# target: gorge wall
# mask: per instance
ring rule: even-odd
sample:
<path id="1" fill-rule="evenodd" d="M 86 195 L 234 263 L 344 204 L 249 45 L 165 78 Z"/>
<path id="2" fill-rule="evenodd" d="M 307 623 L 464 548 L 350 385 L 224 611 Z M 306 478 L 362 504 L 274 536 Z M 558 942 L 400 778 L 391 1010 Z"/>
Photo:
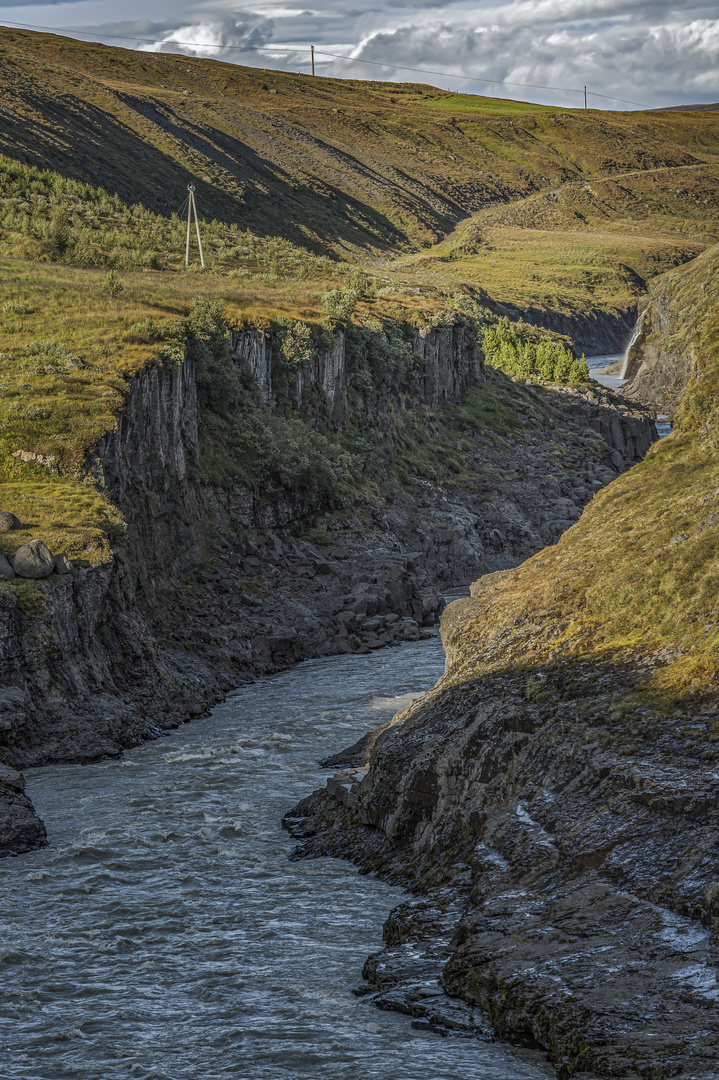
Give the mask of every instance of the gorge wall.
<path id="1" fill-rule="evenodd" d="M 714 1017 L 719 996 L 719 885 L 717 780 L 719 723 L 719 625 L 716 619 L 716 570 L 719 547 L 717 427 L 719 254 L 716 249 L 658 283 L 656 297 L 669 296 L 664 339 L 653 337 L 657 357 L 693 357 L 675 415 L 674 433 L 594 499 L 559 541 L 517 567 L 484 575 L 472 585 L 470 598 L 453 602 L 441 617 L 447 671 L 436 687 L 367 739 L 325 762 L 337 771 L 323 788 L 291 810 L 285 823 L 301 841 L 296 856 L 340 855 L 413 890 L 417 897 L 399 906 L 385 923 L 385 948 L 365 964 L 366 993 L 382 1008 L 398 1008 L 434 1030 L 487 1036 L 488 1031 L 546 1051 L 559 1077 L 716 1080 L 719 1045 Z M 682 310 L 697 315 L 695 323 L 681 324 Z"/>
<path id="2" fill-rule="evenodd" d="M 123 512 L 128 534 L 107 563 L 5 589 L 0 597 L 0 759 L 12 767 L 111 755 L 202 713 L 238 683 L 310 656 L 369 649 L 424 635 L 442 611 L 441 588 L 514 563 L 561 535 L 597 490 L 643 455 L 655 435 L 648 415 L 596 388 L 572 391 L 522 387 L 511 427 L 468 431 L 457 443 L 466 474 L 437 483 L 419 480 L 410 494 L 395 483 L 380 496 L 347 495 L 333 508 L 298 491 L 260 492 L 243 483 L 219 487 L 202 474 L 203 419 L 199 408 L 196 363 L 189 354 L 182 363 L 151 366 L 133 378 L 115 430 L 105 434 L 87 460 L 87 471 Z M 472 387 L 486 395 L 492 409 L 520 393 L 501 373 L 484 369 L 473 333 L 461 325 L 415 334 L 411 346 L 417 361 L 409 375 L 388 377 L 368 390 L 357 355 L 349 354 L 342 334 L 310 365 L 296 369 L 284 403 L 278 403 L 278 343 L 258 330 L 233 334 L 232 361 L 252 376 L 253 391 L 268 414 L 288 404 L 298 416 L 310 398 L 340 430 L 353 410 L 376 435 L 377 454 L 391 457 L 400 419 L 419 412 L 436 436 L 447 430 L 442 407 L 460 408 Z M 318 522 L 327 523 L 321 545 L 301 537 Z"/>
<path id="3" fill-rule="evenodd" d="M 682 393 L 701 360 L 702 352 L 695 341 L 713 326 L 713 286 L 716 273 L 716 247 L 691 262 L 690 267 L 681 267 L 656 279 L 652 284 L 650 298 L 645 310 L 642 332 L 630 351 L 626 373 L 628 381 L 623 390 L 626 395 L 651 407 L 657 412 L 674 414 Z"/>

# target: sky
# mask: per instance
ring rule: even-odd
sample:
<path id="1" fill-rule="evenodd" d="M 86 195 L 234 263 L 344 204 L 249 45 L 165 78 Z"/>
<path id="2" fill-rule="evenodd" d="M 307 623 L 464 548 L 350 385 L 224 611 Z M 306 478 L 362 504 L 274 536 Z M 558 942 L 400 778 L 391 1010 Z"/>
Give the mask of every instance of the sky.
<path id="1" fill-rule="evenodd" d="M 324 0 L 306 9 L 290 0 L 241 5 L 231 0 L 122 0 L 25 0 L 0 0 L 0 24 L 55 28 L 75 36 L 148 51 L 178 52 L 255 66 L 307 72 L 310 64 L 309 45 L 315 44 L 317 75 L 430 83 L 451 90 L 559 105 L 583 106 L 583 86 L 587 86 L 589 107 L 618 109 L 719 102 L 719 21 L 716 0 L 481 0 L 359 0 Z"/>

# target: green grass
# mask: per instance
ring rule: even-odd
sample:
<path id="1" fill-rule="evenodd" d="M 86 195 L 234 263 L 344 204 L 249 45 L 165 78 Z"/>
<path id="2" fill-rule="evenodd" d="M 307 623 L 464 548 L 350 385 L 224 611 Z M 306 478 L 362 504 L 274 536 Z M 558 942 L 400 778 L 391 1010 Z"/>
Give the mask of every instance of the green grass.
<path id="1" fill-rule="evenodd" d="M 224 485 L 240 479 L 256 489 L 296 486 L 320 498 L 387 479 L 393 455 L 395 479 L 455 477 L 462 464 L 453 439 L 434 436 L 430 418 L 393 416 L 392 440 L 380 446 L 363 409 L 378 387 L 400 387 L 413 362 L 406 342 L 412 327 L 442 324 L 497 302 L 580 317 L 598 312 L 621 313 L 640 302 L 654 276 L 694 257 L 719 237 L 719 115 L 629 114 L 544 107 L 447 92 L 423 85 L 320 79 L 185 57 L 140 53 L 2 27 L 0 158 L 0 478 L 6 500 L 21 502 L 22 486 L 46 500 L 38 522 L 62 549 L 105 555 L 114 528 L 103 502 L 85 504 L 84 455 L 115 424 L 132 376 L 149 363 L 172 361 L 173 333 L 190 342 L 187 320 L 195 300 L 221 308 L 233 324 L 273 329 L 282 340 L 275 385 L 288 387 L 301 356 L 339 323 L 346 323 L 349 347 L 357 359 L 347 429 L 338 437 L 319 398 L 297 415 L 287 400 L 274 418 L 263 413 L 247 384 L 231 388 L 244 422 L 238 425 L 207 388 L 202 475 Z M 485 392 L 473 392 L 452 422 L 470 429 L 512 427 L 524 398 L 512 402 L 492 379 Z M 184 221 L 179 214 L 189 181 L 196 182 L 207 267 L 184 271 Z M 80 534 L 72 533 L 70 510 L 82 504 Z M 20 460 L 19 453 L 40 455 L 47 464 Z"/>
<path id="2" fill-rule="evenodd" d="M 428 107 L 457 112 L 472 112 L 502 115 L 519 115 L 550 112 L 565 111 L 556 107 L 506 99 L 485 97 L 468 93 L 466 94 L 450 94 L 425 103 Z"/>
<path id="3" fill-rule="evenodd" d="M 719 248 L 713 248 L 690 268 L 672 273 L 659 285 L 679 330 L 674 346 L 694 352 L 696 368 L 675 418 L 675 434 L 655 445 L 642 462 L 594 497 L 578 523 L 565 533 L 557 545 L 539 553 L 490 589 L 482 590 L 450 636 L 449 647 L 454 650 L 456 679 L 520 662 L 534 667 L 577 660 L 604 660 L 634 666 L 668 645 L 672 654 L 640 685 L 639 698 L 654 706 L 671 710 L 677 703 L 716 708 L 719 692 L 716 675 L 719 659 L 719 464 L 716 453 L 719 391 Z"/>
<path id="4" fill-rule="evenodd" d="M 122 543 L 124 524 L 121 514 L 108 500 L 89 485 L 71 481 L 24 480 L 0 482 L 0 509 L 9 510 L 20 519 L 22 527 L 0 535 L 0 553 L 7 557 L 13 555 L 19 547 L 39 537 L 54 553 L 63 553 L 76 562 L 90 564 L 102 561 L 111 556 L 113 547 Z"/>

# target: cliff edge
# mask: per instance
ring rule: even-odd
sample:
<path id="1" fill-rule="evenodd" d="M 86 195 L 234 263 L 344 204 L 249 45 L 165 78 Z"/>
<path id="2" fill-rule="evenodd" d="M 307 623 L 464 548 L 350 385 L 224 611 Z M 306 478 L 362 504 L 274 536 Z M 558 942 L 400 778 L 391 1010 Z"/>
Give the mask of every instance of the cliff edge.
<path id="1" fill-rule="evenodd" d="M 397 908 L 384 928 L 387 948 L 364 967 L 369 991 L 383 1007 L 398 1007 L 439 1028 L 457 1027 L 450 1010 L 436 1006 L 438 989 L 479 1012 L 500 1036 L 545 1049 L 560 1077 L 717 1077 L 719 1040 L 714 1019 L 719 994 L 719 802 L 717 794 L 719 723 L 719 623 L 716 606 L 719 535 L 719 458 L 717 454 L 719 360 L 717 251 L 683 274 L 684 296 L 707 302 L 707 319 L 683 331 L 696 358 L 675 414 L 675 433 L 652 448 L 642 462 L 598 493 L 561 539 L 516 568 L 495 572 L 474 582 L 470 598 L 449 605 L 441 622 L 448 663 L 444 677 L 428 695 L 397 715 L 375 740 L 369 761 L 333 759 L 347 768 L 293 811 L 287 823 L 303 841 L 297 855 L 339 854 L 412 889 L 421 899 Z"/>
<path id="2" fill-rule="evenodd" d="M 673 414 L 693 373 L 702 367 L 715 322 L 715 280 L 717 265 L 717 250 L 714 246 L 689 265 L 660 276 L 650 284 L 650 299 L 644 311 L 641 332 L 630 350 L 626 372 L 627 381 L 622 391 L 627 397 L 650 406 L 657 412 Z"/>

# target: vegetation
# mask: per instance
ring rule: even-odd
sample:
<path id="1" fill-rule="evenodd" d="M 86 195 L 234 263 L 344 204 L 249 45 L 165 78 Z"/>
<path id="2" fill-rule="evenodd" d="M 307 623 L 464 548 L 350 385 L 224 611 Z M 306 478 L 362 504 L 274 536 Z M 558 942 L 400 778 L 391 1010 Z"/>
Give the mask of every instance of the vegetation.
<path id="1" fill-rule="evenodd" d="M 538 376 L 545 381 L 577 385 L 590 380 L 589 370 L 584 355 L 578 362 L 572 352 L 560 342 L 548 338 L 537 343 L 525 340 L 511 327 L 508 319 L 504 317 L 493 326 L 487 327 L 484 332 L 483 345 L 486 362 L 514 377 L 526 379 Z"/>
<path id="2" fill-rule="evenodd" d="M 655 275 L 696 256 L 719 236 L 719 118 L 711 114 L 622 114 L 561 110 L 440 91 L 429 86 L 317 79 L 171 55 L 152 55 L 0 27 L 4 62 L 0 77 L 5 112 L 0 127 L 0 500 L 59 549 L 102 559 L 114 528 L 111 508 L 83 482 L 86 453 L 115 424 L 132 376 L 149 363 L 174 364 L 188 348 L 198 359 L 204 442 L 202 474 L 224 485 L 240 479 L 266 494 L 291 490 L 321 500 L 372 489 L 389 475 L 409 486 L 417 478 L 448 479 L 464 466 L 456 445 L 462 430 L 514 430 L 533 405 L 508 378 L 576 381 L 587 375 L 558 339 L 496 317 L 549 309 L 561 316 L 624 311 L 636 304 Z M 368 404 L 375 396 L 410 395 L 417 373 L 410 337 L 416 328 L 439 326 L 462 320 L 480 332 L 489 361 L 503 369 L 437 432 L 436 418 L 392 412 L 378 444 Z M 296 398 L 297 379 L 342 328 L 353 367 L 346 428 L 338 435 L 321 390 Z M 222 336 L 227 325 L 272 328 L 275 412 L 265 410 L 251 381 L 230 363 Z M 188 182 L 195 182 L 207 264 L 184 273 L 184 201 Z M 5 549 L 29 537 L 24 531 L 3 536 Z"/>
<path id="3" fill-rule="evenodd" d="M 449 647 L 456 648 L 457 679 L 521 663 L 534 670 L 581 659 L 645 673 L 634 693 L 620 706 L 646 726 L 649 709 L 692 708 L 713 717 L 719 704 L 719 686 L 716 675 L 719 658 L 719 464 L 717 460 L 717 428 L 719 414 L 719 246 L 697 260 L 690 270 L 673 273 L 660 285 L 669 310 L 669 327 L 676 329 L 672 344 L 695 358 L 695 370 L 675 416 L 673 435 L 655 445 L 644 460 L 593 498 L 581 518 L 554 547 L 546 549 L 478 595 L 454 631 Z"/>

